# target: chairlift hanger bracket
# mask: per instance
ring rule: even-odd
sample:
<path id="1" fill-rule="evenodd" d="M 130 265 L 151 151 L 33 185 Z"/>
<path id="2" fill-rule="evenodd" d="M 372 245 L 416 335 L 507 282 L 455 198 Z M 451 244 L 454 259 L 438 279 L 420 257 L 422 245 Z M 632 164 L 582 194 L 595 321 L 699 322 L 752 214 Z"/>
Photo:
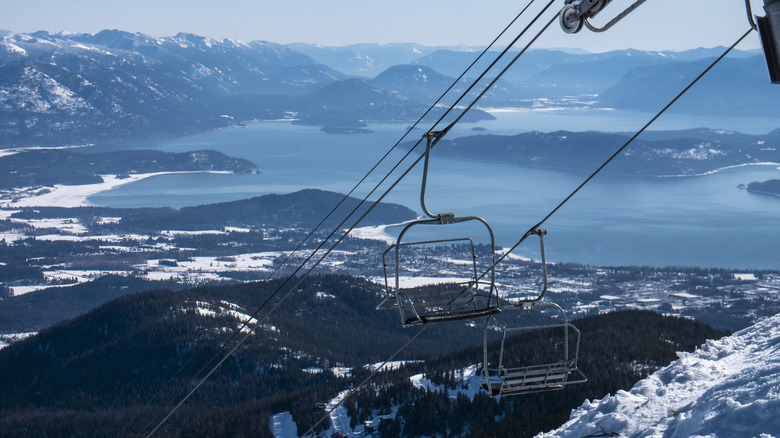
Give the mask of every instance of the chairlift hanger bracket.
<path id="1" fill-rule="evenodd" d="M 580 31 L 583 26 L 594 32 L 604 32 L 612 27 L 645 2 L 647 0 L 638 0 L 603 26 L 599 27 L 592 25 L 589 20 L 594 17 L 613 1 L 611 0 L 565 0 L 565 5 L 561 10 L 559 16 L 559 21 L 562 29 L 567 33 L 576 33 Z"/>

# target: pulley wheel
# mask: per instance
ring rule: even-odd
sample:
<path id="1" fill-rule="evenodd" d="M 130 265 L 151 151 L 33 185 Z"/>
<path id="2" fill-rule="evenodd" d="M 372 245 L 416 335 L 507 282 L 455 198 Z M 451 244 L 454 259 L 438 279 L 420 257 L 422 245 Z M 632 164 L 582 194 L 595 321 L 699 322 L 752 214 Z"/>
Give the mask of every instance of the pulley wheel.
<path id="1" fill-rule="evenodd" d="M 560 24 L 564 32 L 572 34 L 580 31 L 583 25 L 583 22 L 577 11 L 574 6 L 567 5 L 562 8 L 559 17 Z"/>

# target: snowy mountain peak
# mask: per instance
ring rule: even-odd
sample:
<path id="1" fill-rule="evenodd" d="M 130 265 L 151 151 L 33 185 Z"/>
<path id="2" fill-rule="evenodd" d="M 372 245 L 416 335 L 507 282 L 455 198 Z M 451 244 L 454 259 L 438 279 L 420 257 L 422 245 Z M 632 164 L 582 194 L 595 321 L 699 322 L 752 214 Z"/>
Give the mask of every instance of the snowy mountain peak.
<path id="1" fill-rule="evenodd" d="M 658 437 L 686 437 L 697 436 L 720 437 L 776 437 L 780 429 L 780 314 L 730 336 L 716 341 L 709 341 L 694 353 L 679 353 L 679 359 L 640 382 L 629 391 L 622 391 L 600 400 L 588 401 L 572 412 L 571 419 L 558 430 L 538 435 L 538 438 L 599 436 Z"/>

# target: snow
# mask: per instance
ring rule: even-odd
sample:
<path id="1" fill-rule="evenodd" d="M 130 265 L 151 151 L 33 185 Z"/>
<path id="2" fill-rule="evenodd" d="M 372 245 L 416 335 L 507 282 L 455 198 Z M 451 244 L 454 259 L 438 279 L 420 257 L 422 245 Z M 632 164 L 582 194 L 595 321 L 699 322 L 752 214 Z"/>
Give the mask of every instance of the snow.
<path id="1" fill-rule="evenodd" d="M 196 231 L 180 230 L 160 230 L 160 236 L 171 237 L 187 235 L 190 236 L 213 235 L 217 235 L 226 234 L 226 232 L 218 230 L 200 230 Z"/>
<path id="2" fill-rule="evenodd" d="M 14 53 L 18 55 L 25 56 L 29 55 L 28 54 L 24 49 L 16 45 L 9 42 L 2 42 L 1 44 L 6 47 L 6 48 L 10 53 Z"/>
<path id="3" fill-rule="evenodd" d="M 452 283 L 456 283 L 460 284 L 469 282 L 470 278 L 460 277 L 426 277 L 420 276 L 416 277 L 412 276 L 400 276 L 399 281 L 400 287 L 403 289 L 419 287 L 430 285 Z"/>
<path id="4" fill-rule="evenodd" d="M 248 233 L 252 231 L 253 230 L 249 228 L 235 227 L 227 226 L 223 228 L 226 233 L 234 232 L 237 233 Z"/>
<path id="5" fill-rule="evenodd" d="M 329 401 L 325 407 L 326 411 L 330 412 L 331 428 L 327 431 L 326 436 L 330 436 L 330 432 L 343 434 L 346 436 L 354 436 L 353 430 L 350 426 L 350 418 L 347 414 L 346 408 L 339 404 L 350 394 L 350 390 L 345 390 L 340 392 L 337 396 Z"/>
<path id="6" fill-rule="evenodd" d="M 4 334 L 0 335 L 0 350 L 4 348 L 12 343 L 16 342 L 37 334 L 37 332 L 25 332 L 27 333 L 22 333 Z"/>
<path id="7" fill-rule="evenodd" d="M 273 433 L 274 438 L 298 438 L 297 427 L 290 411 L 281 413 L 272 416 L 270 422 L 272 435 Z"/>
<path id="8" fill-rule="evenodd" d="M 685 299 L 694 299 L 701 298 L 697 295 L 691 294 L 686 292 L 677 292 L 669 294 L 672 296 Z"/>
<path id="9" fill-rule="evenodd" d="M 342 378 L 350 377 L 352 374 L 352 368 L 344 367 L 331 367 L 330 370 L 333 374 L 335 377 Z"/>
<path id="10" fill-rule="evenodd" d="M 580 407 L 572 412 L 571 419 L 559 429 L 538 435 L 539 438 L 552 437 L 580 437 L 603 433 L 614 433 L 629 437 L 776 437 L 780 431 L 780 315 L 776 315 L 731 336 L 715 341 L 710 340 L 694 353 L 678 353 L 678 360 L 636 384 L 630 391 L 621 391 L 600 400 L 587 401 Z"/>
<path id="11" fill-rule="evenodd" d="M 0 232 L 0 241 L 4 241 L 9 244 L 17 241 L 20 240 L 27 238 L 26 234 L 14 232 Z"/>
<path id="12" fill-rule="evenodd" d="M 600 298 L 606 300 L 612 300 L 612 301 L 621 299 L 621 297 L 612 295 L 601 295 Z"/>
<path id="13" fill-rule="evenodd" d="M 5 208 L 32 207 L 37 206 L 70 207 L 91 206 L 87 198 L 92 195 L 126 184 L 161 175 L 195 173 L 230 173 L 225 171 L 202 171 L 192 172 L 185 171 L 181 172 L 158 172 L 139 174 L 132 174 L 125 178 L 120 178 L 116 175 L 100 175 L 104 182 L 100 183 L 81 185 L 56 185 L 52 187 L 29 189 L 20 189 L 8 194 L 4 194 L 4 199 L 0 199 L 0 207 Z"/>
<path id="14" fill-rule="evenodd" d="M 414 363 L 419 363 L 422 361 L 411 361 L 407 360 L 405 361 L 390 361 L 386 363 L 382 362 L 367 365 L 363 366 L 368 369 L 372 372 L 377 370 L 380 366 L 382 371 L 389 371 L 398 369 L 407 364 Z"/>
<path id="15" fill-rule="evenodd" d="M 47 283 L 33 285 L 9 286 L 14 297 L 49 288 L 61 288 L 89 282 L 106 275 L 128 276 L 132 273 L 129 271 L 107 270 L 51 270 L 42 272 Z M 58 282 L 53 284 L 50 282 Z"/>
<path id="16" fill-rule="evenodd" d="M 36 219 L 21 219 L 11 218 L 10 221 L 17 223 L 21 223 L 36 229 L 57 229 L 64 233 L 77 234 L 85 234 L 88 230 L 77 218 L 58 218 Z"/>
<path id="17" fill-rule="evenodd" d="M 473 400 L 477 393 L 481 392 L 481 379 L 479 374 L 477 374 L 478 365 L 473 365 L 456 371 L 454 377 L 457 382 L 455 389 L 447 389 L 450 398 L 457 398 L 458 394 L 464 394 Z M 421 373 L 410 378 L 413 385 L 417 388 L 425 389 L 436 392 L 442 391 L 443 387 L 435 384 L 426 378 Z"/>
<path id="18" fill-rule="evenodd" d="M 405 224 L 400 224 L 359 227 L 350 231 L 349 236 L 353 238 L 369 240 L 378 240 L 388 244 L 389 245 L 396 243 L 396 239 L 391 236 L 387 233 L 387 228 L 395 226 L 404 225 Z"/>
<path id="19" fill-rule="evenodd" d="M 44 284 L 40 285 L 14 286 L 8 286 L 13 296 L 18 296 L 37 291 L 49 288 L 58 287 L 69 287 L 75 285 L 73 284 L 54 285 L 48 284 Z"/>
<path id="20" fill-rule="evenodd" d="M 329 294 L 325 292 L 320 291 L 316 293 L 316 298 L 321 299 L 334 299 L 336 298 L 335 295 Z"/>
<path id="21" fill-rule="evenodd" d="M 753 281 L 757 280 L 756 274 L 752 273 L 735 273 L 734 275 L 735 279 L 742 281 Z"/>
<path id="22" fill-rule="evenodd" d="M 113 224 L 117 224 L 123 219 L 120 217 L 99 217 L 101 218 L 96 218 L 95 223 L 99 225 Z"/>

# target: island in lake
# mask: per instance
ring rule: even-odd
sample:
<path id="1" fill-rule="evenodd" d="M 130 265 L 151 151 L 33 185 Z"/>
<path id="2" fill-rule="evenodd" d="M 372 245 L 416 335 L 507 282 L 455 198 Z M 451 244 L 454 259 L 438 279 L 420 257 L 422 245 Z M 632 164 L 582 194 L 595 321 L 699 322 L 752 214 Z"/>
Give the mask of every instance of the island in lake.
<path id="1" fill-rule="evenodd" d="M 780 197 L 780 180 L 775 179 L 762 182 L 753 182 L 747 185 L 747 190 L 753 193 L 763 194 L 768 195 Z"/>

